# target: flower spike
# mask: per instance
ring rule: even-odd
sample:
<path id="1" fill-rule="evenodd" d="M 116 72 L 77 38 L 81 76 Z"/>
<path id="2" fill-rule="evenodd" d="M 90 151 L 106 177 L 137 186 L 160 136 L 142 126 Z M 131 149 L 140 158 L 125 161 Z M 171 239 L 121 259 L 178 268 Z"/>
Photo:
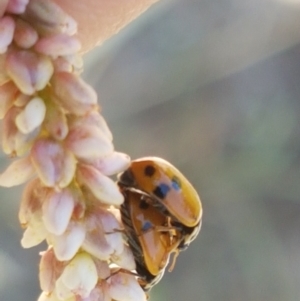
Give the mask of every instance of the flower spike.
<path id="1" fill-rule="evenodd" d="M 31 248 L 45 241 L 48 245 L 46 251 L 42 252 L 39 267 L 39 277 L 41 293 L 37 301 L 145 301 L 146 296 L 137 279 L 131 274 L 115 273 L 115 267 L 131 270 L 135 268 L 134 256 L 123 237 L 119 208 L 124 199 L 117 184 L 109 177 L 128 168 L 130 159 L 128 155 L 115 151 L 112 134 L 99 110 L 97 93 L 80 76 L 83 66 L 80 54 L 81 44 L 77 38 L 77 25 L 73 18 L 66 13 L 53 0 L 1 0 L 0 5 L 0 119 L 2 123 L 1 143 L 4 153 L 16 159 L 0 175 L 0 186 L 10 187 L 26 183 L 21 200 L 19 212 L 19 221 L 24 230 L 21 245 L 25 248 Z"/>

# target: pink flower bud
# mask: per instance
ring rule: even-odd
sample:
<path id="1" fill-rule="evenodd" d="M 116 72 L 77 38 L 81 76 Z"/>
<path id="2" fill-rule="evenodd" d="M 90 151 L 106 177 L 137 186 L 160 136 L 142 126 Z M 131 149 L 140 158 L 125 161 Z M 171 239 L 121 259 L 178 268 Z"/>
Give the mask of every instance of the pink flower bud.
<path id="1" fill-rule="evenodd" d="M 37 42 L 38 38 L 38 34 L 35 29 L 26 22 L 20 19 L 17 19 L 16 24 L 16 26 L 14 34 L 14 40 L 15 44 L 21 48 L 25 49 L 29 49 L 30 48 Z"/>
<path id="2" fill-rule="evenodd" d="M 52 245 L 57 259 L 63 261 L 69 260 L 77 253 L 83 242 L 85 237 L 85 229 L 82 224 L 78 222 L 70 221 L 66 230 L 63 234 L 58 236 L 51 234 L 49 234 L 47 238 L 48 242 Z"/>
<path id="3" fill-rule="evenodd" d="M 9 1 L 10 0 L 3 0 L 1 1 L 0 2 L 0 18 L 2 18 L 4 14 L 7 7 L 7 5 Z"/>
<path id="4" fill-rule="evenodd" d="M 112 298 L 113 299 L 117 301 L 146 301 L 147 299 L 145 293 L 142 289 L 140 285 L 138 283 L 135 277 L 135 276 L 124 273 L 118 272 L 110 277 L 108 282 L 109 284 L 109 290 L 108 288 L 109 293 Z"/>
<path id="5" fill-rule="evenodd" d="M 83 249 L 97 258 L 101 260 L 109 260 L 110 256 L 114 251 L 114 242 L 109 242 L 105 234 L 104 224 L 103 217 L 109 222 L 114 218 L 112 214 L 106 211 L 99 208 L 95 208 L 89 212 L 89 213 L 85 218 L 86 236 L 82 246 Z M 119 229 L 120 227 L 118 223 L 114 223 L 115 226 L 113 230 L 110 228 L 111 235 L 114 236 L 115 234 L 113 232 L 115 228 Z M 123 242 L 121 236 L 121 248 L 123 248 Z M 115 238 L 118 240 L 118 237 Z M 116 233 L 117 234 L 121 233 Z"/>
<path id="6" fill-rule="evenodd" d="M 17 97 L 19 93 L 18 89 L 17 88 L 13 83 L 14 82 L 10 81 L 0 86 L 0 119 L 2 119 L 10 108 L 13 106 L 14 102 Z"/>
<path id="7" fill-rule="evenodd" d="M 54 93 L 57 98 L 57 102 L 65 108 L 69 112 L 73 114 L 81 116 L 86 114 L 91 111 L 97 108 L 97 95 L 95 91 L 87 84 L 80 78 L 74 74 L 66 72 L 58 72 L 53 75 L 51 82 L 53 87 Z"/>
<path id="8" fill-rule="evenodd" d="M 105 233 L 105 237 L 107 241 L 113 249 L 115 255 L 116 254 L 120 254 L 122 253 L 124 249 L 124 245 L 122 232 L 120 232 L 121 226 L 117 219 L 112 212 L 111 212 L 107 210 L 102 210 L 101 215 L 101 221 Z"/>
<path id="9" fill-rule="evenodd" d="M 74 156 L 60 144 L 51 139 L 47 138 L 41 138 L 35 142 L 31 150 L 31 155 L 32 161 L 40 178 L 46 186 L 53 187 L 57 186 L 61 188 L 68 186 L 72 180 L 74 176 L 76 167 L 76 161 Z"/>
<path id="10" fill-rule="evenodd" d="M 64 57 L 58 57 L 53 60 L 54 69 L 54 73 L 63 72 L 71 72 L 73 71 L 73 67 L 71 63 Z"/>
<path id="11" fill-rule="evenodd" d="M 68 189 L 64 189 L 57 192 L 53 190 L 50 190 L 43 201 L 42 212 L 43 210 L 43 219 L 45 226 L 49 232 L 59 236 L 65 232 L 71 218 L 74 208 L 74 200 L 70 190 Z"/>
<path id="12" fill-rule="evenodd" d="M 17 115 L 21 112 L 21 108 L 13 107 L 7 112 L 3 120 L 2 137 L 2 147 L 4 152 L 12 156 L 20 156 L 27 152 L 32 145 L 34 140 L 39 133 L 39 128 L 35 129 L 35 130 L 28 134 L 24 134 L 19 131 L 15 124 L 15 120 Z"/>
<path id="13" fill-rule="evenodd" d="M 14 14 L 20 14 L 24 13 L 24 12 L 29 1 L 30 0 L 9 0 L 7 8 L 6 7 L 7 12 Z"/>
<path id="14" fill-rule="evenodd" d="M 13 37 L 15 27 L 15 23 L 13 18 L 9 16 L 5 16 L 0 19 L 0 54 L 2 54 L 6 52 L 7 51 L 7 47 L 11 44 Z"/>
<path id="15" fill-rule="evenodd" d="M 98 128 L 108 139 L 108 140 L 112 141 L 113 139 L 112 133 L 108 127 L 106 122 L 102 115 L 98 113 L 100 112 L 95 111 L 91 111 L 88 115 L 82 116 L 77 116 L 70 118 L 70 128 L 73 127 L 85 125 L 94 126 Z"/>
<path id="16" fill-rule="evenodd" d="M 41 260 L 39 266 L 39 277 L 41 289 L 46 292 L 49 293 L 53 291 L 55 287 L 55 283 L 56 281 L 60 276 L 63 271 L 63 270 L 66 265 L 66 263 L 57 260 L 54 253 L 53 248 L 50 248 L 46 251 L 41 253 Z"/>
<path id="17" fill-rule="evenodd" d="M 42 0 L 44 1 L 36 0 L 31 0 L 28 5 L 24 15 L 22 17 L 26 20 L 35 28 L 37 28 L 42 35 L 48 35 L 60 33 L 65 33 L 69 35 L 74 35 L 77 31 L 77 25 L 74 19 L 69 16 L 54 2 L 50 0 Z"/>
<path id="18" fill-rule="evenodd" d="M 122 204 L 123 200 L 123 196 L 120 192 L 117 185 L 114 182 L 114 181 L 100 173 L 98 170 L 93 167 L 87 165 L 79 164 L 77 171 L 77 175 L 78 181 L 90 189 L 93 194 L 101 203 L 105 204 L 114 205 L 118 205 Z"/>
<path id="19" fill-rule="evenodd" d="M 37 42 L 34 47 L 35 50 L 40 53 L 54 57 L 69 55 L 75 53 L 79 51 L 81 47 L 81 45 L 78 39 L 72 36 L 70 36 L 66 34 L 58 34 L 54 35 L 45 37 L 41 37 Z"/>
<path id="20" fill-rule="evenodd" d="M 88 158 L 96 159 L 102 156 L 108 155 L 113 152 L 113 145 L 101 131 L 96 126 L 82 125 L 78 125 L 78 126 L 70 128 L 69 133 L 66 139 L 65 144 L 68 149 L 77 157 L 81 159 Z"/>
<path id="21" fill-rule="evenodd" d="M 68 125 L 66 116 L 63 110 L 63 109 L 51 102 L 48 102 L 47 104 L 46 117 L 45 115 L 44 126 L 45 128 L 53 138 L 57 140 L 61 140 L 65 139 L 68 133 Z"/>
<path id="22" fill-rule="evenodd" d="M 120 172 L 123 171 L 129 167 L 130 163 L 130 157 L 126 154 L 118 152 L 114 152 L 110 154 L 97 159 L 88 159 L 84 160 L 84 162 L 90 164 L 102 173 L 107 176 L 110 176 Z"/>
<path id="23" fill-rule="evenodd" d="M 85 212 L 86 208 L 86 203 L 85 201 L 87 196 L 85 195 L 79 187 L 78 184 L 73 182 L 67 187 L 69 188 L 72 194 L 74 202 L 74 208 L 72 216 L 75 219 L 73 220 L 78 220 L 84 217 Z"/>
<path id="24" fill-rule="evenodd" d="M 19 218 L 20 222 L 23 227 L 27 227 L 24 233 L 22 238 L 21 243 L 24 248 L 29 248 L 39 244 L 46 238 L 47 232 L 45 228 L 42 220 L 41 203 L 46 192 L 46 189 L 40 185 L 40 182 L 37 178 L 28 183 L 23 194 L 20 207 L 19 214 Z"/>
<path id="25" fill-rule="evenodd" d="M 27 227 L 31 222 L 33 220 L 42 221 L 42 213 L 41 209 L 42 205 L 42 201 L 47 193 L 48 189 L 42 186 L 40 180 L 37 178 L 35 178 L 26 185 L 22 197 L 19 212 L 19 221 L 23 227 Z"/>
<path id="26" fill-rule="evenodd" d="M 96 266 L 98 277 L 98 278 L 103 280 L 108 278 L 111 274 L 110 268 L 108 262 L 106 261 L 99 260 L 94 258 L 94 262 Z"/>
<path id="27" fill-rule="evenodd" d="M 8 54 L 6 60 L 6 69 L 8 74 L 21 91 L 25 94 L 30 95 L 34 94 L 35 91 L 39 91 L 45 88 L 49 81 L 53 73 L 53 66 L 51 60 L 46 56 L 32 52 L 33 51 L 24 50 L 22 51 L 14 51 Z"/>
<path id="28" fill-rule="evenodd" d="M 0 186 L 9 187 L 16 186 L 22 184 L 26 182 L 31 178 L 32 178 L 35 173 L 35 171 L 31 163 L 31 161 L 29 157 L 25 157 L 14 161 L 14 162 L 10 164 L 6 170 L 0 175 Z"/>

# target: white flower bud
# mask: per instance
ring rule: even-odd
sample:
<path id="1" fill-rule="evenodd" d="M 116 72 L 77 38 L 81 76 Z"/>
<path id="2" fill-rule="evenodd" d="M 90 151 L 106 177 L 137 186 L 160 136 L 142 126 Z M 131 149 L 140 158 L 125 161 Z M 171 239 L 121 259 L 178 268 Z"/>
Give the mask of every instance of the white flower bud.
<path id="1" fill-rule="evenodd" d="M 39 224 L 31 225 L 27 227 L 23 234 L 23 236 L 21 240 L 21 244 L 23 248 L 30 248 L 35 246 L 41 243 L 46 237 L 47 232 L 46 231 L 42 223 Z"/>
<path id="2" fill-rule="evenodd" d="M 14 82 L 10 81 L 0 86 L 0 119 L 2 119 L 10 108 L 13 106 L 15 100 L 19 94 L 19 92 L 17 88 L 13 83 Z"/>
<path id="3" fill-rule="evenodd" d="M 28 181 L 35 173 L 35 171 L 32 165 L 29 157 L 27 157 L 16 160 L 8 166 L 8 167 L 0 176 L 0 186 L 9 187 L 16 186 L 24 183 Z"/>
<path id="4" fill-rule="evenodd" d="M 95 264 L 92 259 L 91 256 L 86 253 L 80 253 L 75 256 L 69 263 L 65 268 L 62 274 L 58 280 L 58 284 L 61 281 L 64 286 L 68 289 L 74 294 L 83 297 L 88 297 L 91 292 L 94 288 L 98 280 L 97 270 Z M 56 288 L 57 294 L 60 295 L 60 292 Z"/>
<path id="5" fill-rule="evenodd" d="M 42 292 L 37 301 L 61 301 L 61 299 L 58 298 L 56 293 L 55 291 L 51 293 L 46 292 Z M 79 300 L 75 297 L 77 296 L 72 295 L 70 298 L 64 299 L 62 300 L 64 301 L 77 301 Z"/>
<path id="6" fill-rule="evenodd" d="M 111 256 L 111 260 L 120 267 L 127 270 L 131 271 L 136 269 L 136 265 L 134 259 L 131 249 L 127 246 L 125 245 L 123 248 L 123 249 L 122 253 L 118 254 L 114 254 Z"/>
<path id="7" fill-rule="evenodd" d="M 24 134 L 28 134 L 41 125 L 45 117 L 46 109 L 46 107 L 43 100 L 39 97 L 34 97 L 27 103 L 25 107 L 16 118 L 15 122 L 20 132 Z"/>

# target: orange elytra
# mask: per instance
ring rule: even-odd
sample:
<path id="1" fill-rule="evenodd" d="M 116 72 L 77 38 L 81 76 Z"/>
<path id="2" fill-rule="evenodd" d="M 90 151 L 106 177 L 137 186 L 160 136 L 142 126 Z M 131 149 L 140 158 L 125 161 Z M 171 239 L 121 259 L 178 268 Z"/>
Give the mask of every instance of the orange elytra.
<path id="1" fill-rule="evenodd" d="M 174 252 L 177 253 L 178 246 L 182 240 L 181 235 L 177 228 L 169 224 L 169 220 L 165 215 L 161 213 L 154 207 L 147 202 L 144 195 L 137 192 L 124 189 L 121 190 L 124 196 L 124 202 L 121 206 L 121 215 L 126 234 L 127 234 L 128 243 L 134 255 L 136 265 L 136 269 L 139 279 L 139 283 L 145 291 L 149 291 L 152 287 L 158 283 L 163 275 L 170 258 L 170 254 Z"/>
<path id="2" fill-rule="evenodd" d="M 156 157 L 144 157 L 131 162 L 130 167 L 118 176 L 118 185 L 124 189 L 138 191 L 148 197 L 147 201 L 153 205 L 159 211 L 166 216 L 170 216 L 172 220 L 172 224 L 182 228 L 184 238 L 179 247 L 180 251 L 186 249 L 190 242 L 193 241 L 200 231 L 202 215 L 202 205 L 198 194 L 192 185 L 180 171 L 166 160 Z"/>

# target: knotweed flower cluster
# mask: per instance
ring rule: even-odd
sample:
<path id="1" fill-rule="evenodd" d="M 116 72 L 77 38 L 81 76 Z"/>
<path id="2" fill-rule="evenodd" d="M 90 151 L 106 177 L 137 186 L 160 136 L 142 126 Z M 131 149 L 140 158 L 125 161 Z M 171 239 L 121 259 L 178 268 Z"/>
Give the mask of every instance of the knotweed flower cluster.
<path id="1" fill-rule="evenodd" d="M 133 270 L 135 266 L 131 251 L 123 241 L 117 207 L 123 202 L 123 196 L 110 176 L 127 168 L 130 160 L 127 155 L 114 151 L 111 133 L 99 111 L 96 92 L 79 77 L 82 66 L 81 60 L 77 53 L 80 49 L 80 43 L 74 36 L 77 29 L 75 21 L 50 0 L 0 0 L 0 117 L 2 121 L 2 147 L 4 152 L 15 160 L 10 165 L 0 176 L 0 185 L 10 187 L 27 182 L 22 197 L 19 214 L 20 223 L 25 229 L 21 243 L 24 248 L 32 247 L 46 240 L 50 248 L 41 254 L 40 271 L 40 284 L 43 291 L 38 301 L 55 301 L 59 300 L 76 301 L 116 300 L 125 301 L 142 301 L 146 299 L 145 295 L 134 276 L 123 270 Z"/>

